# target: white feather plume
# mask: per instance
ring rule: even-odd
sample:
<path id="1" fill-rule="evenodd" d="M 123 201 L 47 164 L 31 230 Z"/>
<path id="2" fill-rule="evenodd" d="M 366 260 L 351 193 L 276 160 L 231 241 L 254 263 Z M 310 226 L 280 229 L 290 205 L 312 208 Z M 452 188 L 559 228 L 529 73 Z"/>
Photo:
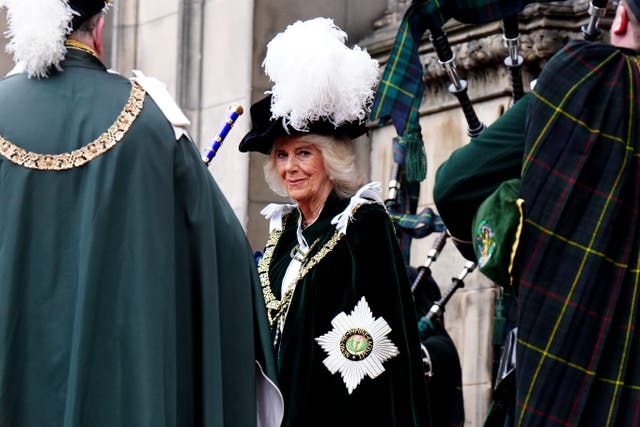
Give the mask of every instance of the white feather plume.
<path id="1" fill-rule="evenodd" d="M 58 67 L 66 53 L 64 42 L 68 34 L 72 31 L 71 22 L 75 12 L 71 9 L 66 0 L 0 0 L 0 6 L 7 7 L 9 28 L 6 34 L 10 39 L 5 51 L 13 54 L 14 60 L 17 64 L 22 64 L 29 77 L 46 77 L 48 68 L 52 66 Z"/>
<path id="2" fill-rule="evenodd" d="M 374 95 L 373 89 L 378 77 L 378 62 L 370 57 L 368 53 L 356 46 L 352 50 L 344 44 L 348 36 L 335 25 L 332 19 L 316 18 L 305 22 L 299 21 L 287 27 L 285 31 L 277 35 L 268 45 L 263 67 L 273 83 L 271 112 L 274 119 L 282 119 L 286 125 L 300 131 L 307 131 L 310 123 L 323 119 L 329 121 L 336 127 L 351 121 L 363 121 L 366 117 Z"/>

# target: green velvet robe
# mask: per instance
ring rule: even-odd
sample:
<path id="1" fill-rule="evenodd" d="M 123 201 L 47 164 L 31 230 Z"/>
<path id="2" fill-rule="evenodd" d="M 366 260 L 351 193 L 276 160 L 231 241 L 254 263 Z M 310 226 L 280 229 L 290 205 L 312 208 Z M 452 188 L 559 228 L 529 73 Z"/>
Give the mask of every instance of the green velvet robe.
<path id="1" fill-rule="evenodd" d="M 0 157 L 0 426 L 66 427 L 251 426 L 256 424 L 255 359 L 263 357 L 259 330 L 270 344 L 253 258 L 240 224 L 200 158 L 196 148 L 185 136 L 176 141 L 173 129 L 153 100 L 147 95 L 141 113 L 117 146 L 82 166 L 62 171 L 31 170 Z M 70 49 L 60 71 L 45 79 L 27 79 L 23 73 L 0 80 L 0 136 L 22 148 L 40 153 L 66 153 L 85 145 L 110 127 L 130 95 L 131 82 L 108 72 L 98 60 L 81 51 Z M 268 349 L 263 369 L 275 369 L 274 360 Z M 261 308 L 254 314 L 256 297 Z"/>
<path id="2" fill-rule="evenodd" d="M 279 344 L 276 348 L 279 373 L 278 379 L 285 401 L 285 418 L 283 426 L 421 426 L 430 425 L 429 414 L 414 307 L 406 272 L 391 221 L 383 207 L 373 202 L 361 206 L 357 209 L 344 237 L 297 283 Z M 385 371 L 374 379 L 366 376 L 350 395 L 339 373 L 332 374 L 322 363 L 328 355 L 315 340 L 332 329 L 332 319 L 342 312 L 350 314 L 362 296 L 366 298 L 374 317 L 383 317 L 392 329 L 388 336 L 400 351 L 398 355 L 383 363 Z M 283 277 L 291 259 L 291 251 L 297 245 L 298 209 L 284 218 L 285 224 L 268 266 L 268 276 L 274 296 L 279 300 Z M 304 237 L 312 248 L 307 259 L 312 259 L 335 235 L 336 227 L 330 223 L 332 218 L 344 210 L 349 201 L 330 194 L 317 221 L 303 231 Z"/>

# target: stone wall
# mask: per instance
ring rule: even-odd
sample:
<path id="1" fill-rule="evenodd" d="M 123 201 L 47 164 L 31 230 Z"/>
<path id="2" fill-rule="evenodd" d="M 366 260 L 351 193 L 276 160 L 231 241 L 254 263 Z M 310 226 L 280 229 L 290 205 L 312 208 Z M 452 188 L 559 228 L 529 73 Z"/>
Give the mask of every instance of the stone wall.
<path id="1" fill-rule="evenodd" d="M 208 147 L 228 115 L 229 106 L 239 104 L 246 107 L 250 104 L 253 12 L 253 0 L 120 0 L 109 16 L 111 25 L 106 33 L 113 47 L 105 59 L 108 64 L 124 75 L 131 76 L 131 69 L 138 69 L 163 81 L 192 122 L 191 135 L 201 148 Z M 209 168 L 241 221 L 246 224 L 249 158 L 236 150 L 240 137 L 249 129 L 249 120 L 243 117 L 237 123 Z"/>

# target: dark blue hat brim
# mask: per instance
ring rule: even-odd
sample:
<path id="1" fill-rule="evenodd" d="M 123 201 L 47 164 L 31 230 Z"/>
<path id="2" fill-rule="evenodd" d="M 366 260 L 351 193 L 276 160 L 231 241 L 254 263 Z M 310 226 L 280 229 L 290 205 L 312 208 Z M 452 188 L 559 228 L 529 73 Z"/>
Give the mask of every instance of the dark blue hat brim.
<path id="1" fill-rule="evenodd" d="M 78 15 L 74 15 L 72 21 L 72 25 L 73 31 L 80 27 L 80 25 L 101 11 L 105 6 L 107 2 L 104 0 L 69 0 L 69 4 L 72 9 L 78 13 Z"/>
<path id="2" fill-rule="evenodd" d="M 327 120 L 321 120 L 310 124 L 308 131 L 300 131 L 290 128 L 286 128 L 282 120 L 271 120 L 271 94 L 255 103 L 250 107 L 250 112 L 252 123 L 252 128 L 243 138 L 239 145 L 239 150 L 242 152 L 257 151 L 265 154 L 270 154 L 275 140 L 280 137 L 296 135 L 309 133 L 316 134 L 336 136 L 343 136 L 354 139 L 366 133 L 367 129 L 363 122 L 349 122 L 337 127 Z"/>

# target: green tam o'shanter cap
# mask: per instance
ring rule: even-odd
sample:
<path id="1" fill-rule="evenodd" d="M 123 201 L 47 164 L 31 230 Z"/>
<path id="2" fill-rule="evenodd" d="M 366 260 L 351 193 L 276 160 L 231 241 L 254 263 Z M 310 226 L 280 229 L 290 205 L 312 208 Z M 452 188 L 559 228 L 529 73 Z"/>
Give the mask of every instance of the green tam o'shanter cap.
<path id="1" fill-rule="evenodd" d="M 479 206 L 472 223 L 472 233 L 473 247 L 476 257 L 479 270 L 497 284 L 503 286 L 510 286 L 512 282 L 512 269 L 522 225 L 523 214 L 522 210 L 523 202 L 519 197 L 520 179 L 513 179 L 503 183 Z"/>

